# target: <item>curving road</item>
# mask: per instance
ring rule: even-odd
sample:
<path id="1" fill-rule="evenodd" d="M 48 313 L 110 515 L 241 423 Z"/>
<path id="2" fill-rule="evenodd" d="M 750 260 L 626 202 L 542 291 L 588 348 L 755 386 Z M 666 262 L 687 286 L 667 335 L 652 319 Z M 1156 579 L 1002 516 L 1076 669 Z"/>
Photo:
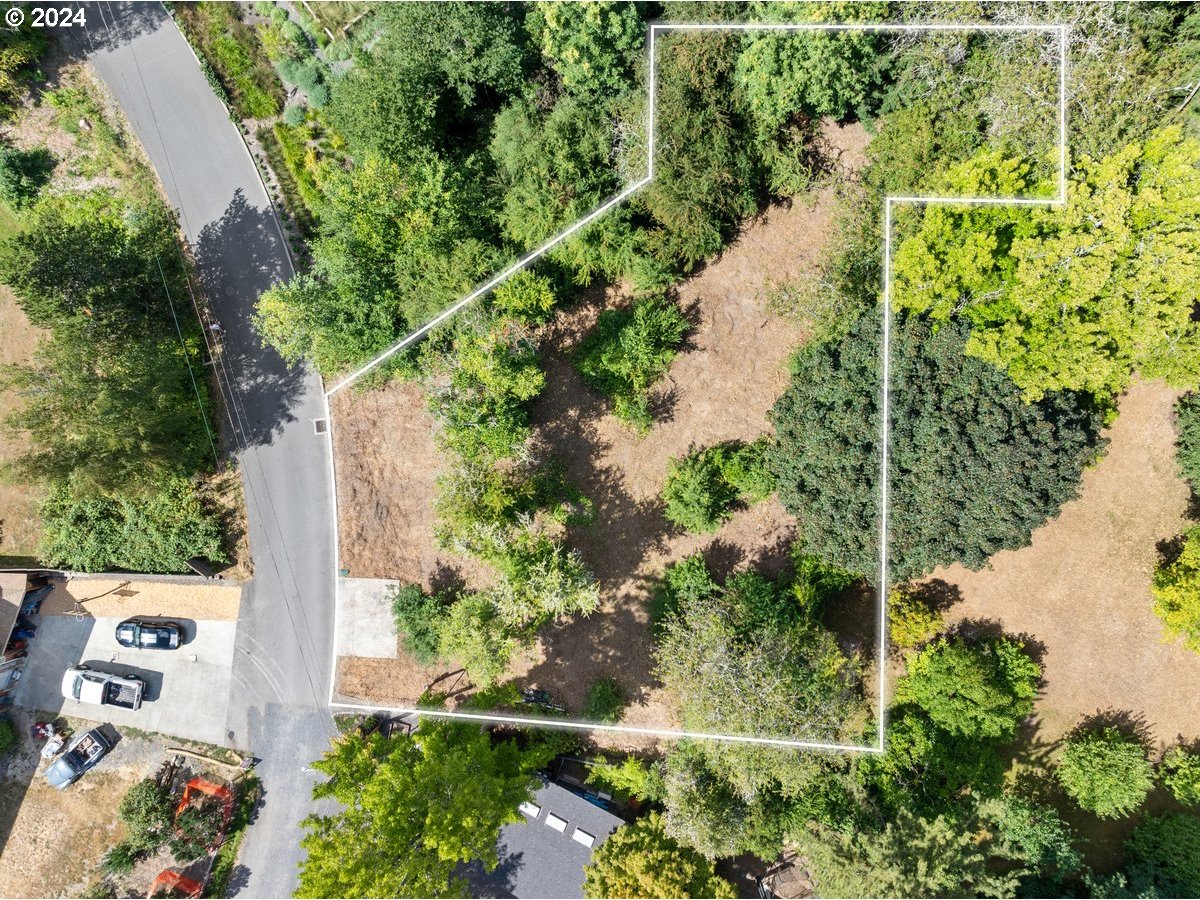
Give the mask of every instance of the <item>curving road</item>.
<path id="1" fill-rule="evenodd" d="M 328 442 L 315 433 L 313 420 L 325 416 L 321 380 L 310 368 L 288 366 L 261 344 L 250 320 L 254 301 L 271 283 L 292 273 L 281 230 L 256 169 L 235 127 L 209 86 L 190 47 L 159 3 L 88 3 L 86 28 L 60 35 L 71 54 L 86 57 L 118 101 L 158 173 L 195 258 L 197 275 L 219 327 L 223 351 L 217 373 L 228 408 L 222 436 L 241 467 L 255 576 L 245 589 L 237 633 L 226 741 L 261 758 L 258 770 L 266 790 L 258 818 L 247 834 L 233 888 L 251 897 L 287 897 L 295 887 L 301 819 L 311 811 L 309 762 L 322 754 L 335 730 L 327 705 L 332 645 L 334 548 Z M 176 306 L 190 306 L 189 298 L 176 298 Z"/>

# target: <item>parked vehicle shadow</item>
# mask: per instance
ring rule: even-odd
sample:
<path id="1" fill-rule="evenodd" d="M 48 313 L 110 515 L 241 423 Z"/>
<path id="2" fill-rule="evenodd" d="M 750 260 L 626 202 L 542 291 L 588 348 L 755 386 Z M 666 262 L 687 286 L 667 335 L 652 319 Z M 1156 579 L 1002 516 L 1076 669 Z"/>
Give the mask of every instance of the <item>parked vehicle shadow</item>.
<path id="1" fill-rule="evenodd" d="M 197 277 L 215 320 L 206 324 L 209 343 L 219 347 L 215 364 L 228 409 L 222 428 L 233 436 L 238 449 L 271 443 L 278 429 L 297 418 L 292 411 L 303 389 L 304 367 L 287 363 L 272 349 L 264 345 L 252 319 L 257 297 L 288 274 L 281 267 L 286 255 L 272 211 L 253 207 L 239 188 L 219 220 L 204 226 L 194 248 Z"/>

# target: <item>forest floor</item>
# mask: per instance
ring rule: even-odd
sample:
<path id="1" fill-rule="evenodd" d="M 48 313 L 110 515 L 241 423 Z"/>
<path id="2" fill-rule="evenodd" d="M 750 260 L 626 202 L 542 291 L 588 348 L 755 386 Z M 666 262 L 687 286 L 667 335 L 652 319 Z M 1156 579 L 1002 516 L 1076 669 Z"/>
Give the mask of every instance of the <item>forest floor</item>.
<path id="1" fill-rule="evenodd" d="M 1176 641 L 1167 641 L 1152 605 L 1151 578 L 1162 549 L 1185 529 L 1190 491 L 1175 469 L 1172 406 L 1179 393 L 1160 382 L 1136 381 L 1119 402 L 1119 416 L 1107 433 L 1109 443 L 1102 460 L 1084 474 L 1078 498 L 1064 506 L 1060 516 L 1034 532 L 1030 547 L 996 554 L 986 569 L 973 573 L 958 565 L 933 573 L 962 598 L 948 611 L 949 620 L 998 623 L 1006 632 L 1022 636 L 1045 668 L 1026 754 L 1033 760 L 1052 751 L 1054 743 L 1086 716 L 1111 710 L 1141 725 L 1158 746 L 1200 738 L 1200 703 L 1196 702 L 1195 686 L 1200 683 L 1200 657 Z"/>
<path id="2" fill-rule="evenodd" d="M 646 602 L 666 565 L 702 549 L 719 578 L 738 568 L 756 568 L 773 575 L 787 566 L 795 521 L 772 499 L 736 513 L 717 534 L 701 536 L 682 534 L 663 518 L 660 496 L 669 460 L 693 449 L 732 439 L 751 440 L 769 430 L 768 411 L 787 385 L 787 359 L 805 337 L 804 328 L 766 309 L 765 298 L 773 288 L 813 275 L 821 260 L 839 199 L 830 185 L 797 202 L 771 207 L 748 223 L 727 250 L 678 286 L 678 301 L 694 327 L 651 404 L 661 412 L 647 435 L 638 435 L 612 416 L 609 403 L 584 385 L 569 360 L 572 347 L 592 328 L 601 310 L 629 302 L 619 286 L 595 286 L 545 328 L 538 338 L 548 385 L 532 409 L 537 455 L 557 457 L 569 478 L 594 502 L 594 521 L 570 528 L 569 543 L 579 549 L 602 589 L 599 612 L 545 627 L 533 650 L 515 662 L 511 674 L 523 685 L 547 689 L 574 715 L 582 708 L 588 687 L 599 678 L 616 678 L 630 701 L 621 724 L 648 727 L 674 727 L 673 705 L 655 680 Z M 340 564 L 352 577 L 391 578 L 434 586 L 482 587 L 495 577 L 485 565 L 441 552 L 432 537 L 434 481 L 445 465 L 433 439 L 434 422 L 418 387 L 395 381 L 379 391 L 339 393 L 333 401 L 339 510 Z M 341 658 L 338 690 L 349 696 L 369 695 L 372 702 L 412 703 L 413 689 L 432 673 L 412 665 L 401 652 L 399 660 Z M 860 166 L 867 135 L 858 125 L 829 134 L 846 170 Z"/>

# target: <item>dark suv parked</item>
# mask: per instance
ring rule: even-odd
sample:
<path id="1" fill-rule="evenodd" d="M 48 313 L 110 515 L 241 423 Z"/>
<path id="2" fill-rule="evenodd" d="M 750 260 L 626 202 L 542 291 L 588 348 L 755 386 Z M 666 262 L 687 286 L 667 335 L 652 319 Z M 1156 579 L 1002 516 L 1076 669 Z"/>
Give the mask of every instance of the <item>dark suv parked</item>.
<path id="1" fill-rule="evenodd" d="M 183 631 L 180 625 L 174 622 L 149 620 L 134 618 L 120 622 L 116 628 L 115 639 L 121 646 L 140 649 L 176 649 L 183 643 Z"/>

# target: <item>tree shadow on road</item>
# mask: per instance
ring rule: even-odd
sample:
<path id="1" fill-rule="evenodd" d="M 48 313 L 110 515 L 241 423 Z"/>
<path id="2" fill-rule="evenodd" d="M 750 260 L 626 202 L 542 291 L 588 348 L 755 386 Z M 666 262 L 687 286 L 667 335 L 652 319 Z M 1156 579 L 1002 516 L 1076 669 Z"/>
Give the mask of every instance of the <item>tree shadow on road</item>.
<path id="1" fill-rule="evenodd" d="M 272 348 L 264 346 L 253 323 L 253 314 L 258 296 L 288 274 L 285 266 L 286 252 L 271 210 L 253 207 L 239 188 L 219 220 L 204 226 L 194 249 L 197 278 L 220 331 L 207 330 L 209 339 L 218 338 L 217 366 L 229 412 L 223 427 L 233 430 L 238 448 L 271 443 L 277 431 L 296 418 L 294 408 L 304 389 L 304 367 L 288 365 Z"/>
<path id="2" fill-rule="evenodd" d="M 58 29 L 53 38 L 74 55 L 84 55 L 99 51 L 112 50 L 129 43 L 138 37 L 170 26 L 170 17 L 161 4 L 148 2 L 131 2 L 113 3 L 83 3 L 87 28 Z"/>

